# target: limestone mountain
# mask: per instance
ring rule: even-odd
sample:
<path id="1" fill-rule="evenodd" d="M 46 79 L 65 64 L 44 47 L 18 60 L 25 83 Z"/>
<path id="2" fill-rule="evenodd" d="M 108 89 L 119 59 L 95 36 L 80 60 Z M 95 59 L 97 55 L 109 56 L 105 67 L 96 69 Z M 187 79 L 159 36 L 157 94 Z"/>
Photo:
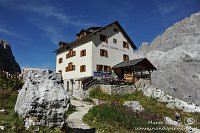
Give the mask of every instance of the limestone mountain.
<path id="1" fill-rule="evenodd" d="M 155 65 L 158 70 L 152 73 L 152 83 L 153 85 L 178 98 L 186 101 L 193 102 L 199 105 L 200 101 L 200 42 L 200 12 L 191 15 L 191 16 L 186 18 L 170 27 L 161 35 L 156 37 L 150 44 L 146 42 L 142 44 L 138 52 L 134 53 L 136 58 L 141 57 L 146 57 Z"/>
<path id="2" fill-rule="evenodd" d="M 18 73 L 22 72 L 21 71 L 19 64 L 16 62 L 15 57 L 14 57 L 10 46 L 6 41 L 2 40 L 0 40 L 0 70 L 6 71 L 12 73 L 20 72 Z"/>

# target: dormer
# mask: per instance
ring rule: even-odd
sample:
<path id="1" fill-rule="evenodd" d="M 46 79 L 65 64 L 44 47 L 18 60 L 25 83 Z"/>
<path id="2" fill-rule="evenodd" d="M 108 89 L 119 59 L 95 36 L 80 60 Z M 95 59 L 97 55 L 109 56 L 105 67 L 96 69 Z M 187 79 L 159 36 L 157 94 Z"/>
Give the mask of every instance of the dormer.
<path id="1" fill-rule="evenodd" d="M 92 32 L 85 30 L 82 29 L 77 35 L 76 33 L 77 39 L 81 39 L 81 38 L 86 36 L 90 34 Z"/>
<path id="2" fill-rule="evenodd" d="M 77 39 L 81 39 L 81 38 L 86 36 L 96 31 L 101 28 L 103 27 L 91 27 L 87 29 L 83 29 L 78 33 L 76 34 L 77 38 Z"/>
<path id="3" fill-rule="evenodd" d="M 60 41 L 58 45 L 59 45 L 59 48 L 63 48 L 64 46 L 68 45 L 68 43 L 61 41 Z"/>

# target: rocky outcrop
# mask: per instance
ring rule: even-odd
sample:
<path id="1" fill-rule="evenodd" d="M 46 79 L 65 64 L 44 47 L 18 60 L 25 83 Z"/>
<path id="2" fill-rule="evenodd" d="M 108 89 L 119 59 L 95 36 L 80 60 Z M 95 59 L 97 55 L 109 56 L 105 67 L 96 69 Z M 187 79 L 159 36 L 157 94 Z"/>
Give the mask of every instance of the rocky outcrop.
<path id="1" fill-rule="evenodd" d="M 199 96 L 200 98 L 200 51 L 200 13 L 195 13 L 189 17 L 177 23 L 170 27 L 160 36 L 159 36 L 153 40 L 149 46 L 143 44 L 140 50 L 134 54 L 134 58 L 144 57 L 148 58 L 158 70 L 152 73 L 152 84 L 158 88 L 173 96 L 188 102 L 192 102 L 199 105 L 200 101 Z"/>
<path id="2" fill-rule="evenodd" d="M 10 46 L 6 41 L 2 40 L 0 40 L 0 70 L 1 70 L 11 73 L 20 73 L 21 71 L 19 64 L 16 62 L 15 58 L 12 53 L 11 47 Z"/>
<path id="3" fill-rule="evenodd" d="M 167 103 L 166 104 L 166 106 L 170 108 L 176 109 L 180 109 L 186 112 L 198 112 L 199 114 L 200 110 L 200 106 L 196 106 L 195 104 L 184 101 L 171 96 L 172 95 L 167 94 L 163 91 L 153 86 L 152 85 L 149 80 L 145 80 L 141 79 L 136 83 L 136 86 L 137 90 L 138 90 L 142 91 L 145 96 L 153 98 L 161 102 Z"/>
<path id="4" fill-rule="evenodd" d="M 49 70 L 35 69 L 26 69 L 26 74 L 25 83 L 23 87 L 19 92 L 17 100 L 15 107 L 15 111 L 22 117 L 25 118 L 26 122 L 25 124 L 26 128 L 30 127 L 31 125 L 36 126 L 44 125 L 49 127 L 54 126 L 61 126 L 63 125 L 65 121 L 64 116 L 65 113 L 68 109 L 70 102 L 67 94 L 65 90 L 62 85 L 61 75 L 59 74 L 54 73 Z"/>

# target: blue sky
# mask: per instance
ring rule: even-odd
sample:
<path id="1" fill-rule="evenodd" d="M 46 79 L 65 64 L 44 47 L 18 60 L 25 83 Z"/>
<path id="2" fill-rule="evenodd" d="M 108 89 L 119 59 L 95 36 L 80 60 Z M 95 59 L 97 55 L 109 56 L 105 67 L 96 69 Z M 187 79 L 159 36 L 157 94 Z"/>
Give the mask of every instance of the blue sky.
<path id="1" fill-rule="evenodd" d="M 138 47 L 145 41 L 151 42 L 156 36 L 163 33 L 165 29 L 177 22 L 192 14 L 200 11 L 200 0 L 0 0 L 0 38 L 8 41 L 11 45 L 12 49 L 17 61 L 21 67 L 36 67 L 47 68 L 55 70 L 55 53 L 51 53 L 58 47 L 57 45 L 60 40 L 70 42 L 75 39 L 75 34 L 84 28 L 87 28 L 91 26 L 104 26 L 116 20 L 118 20 L 122 26 L 137 46 Z"/>

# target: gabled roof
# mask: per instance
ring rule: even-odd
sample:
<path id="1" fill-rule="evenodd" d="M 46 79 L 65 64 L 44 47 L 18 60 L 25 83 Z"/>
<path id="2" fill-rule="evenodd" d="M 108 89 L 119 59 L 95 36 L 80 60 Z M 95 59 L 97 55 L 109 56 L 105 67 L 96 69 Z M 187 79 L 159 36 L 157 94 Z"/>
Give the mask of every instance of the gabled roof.
<path id="1" fill-rule="evenodd" d="M 131 45 L 133 49 L 137 49 L 137 48 L 133 42 L 125 31 L 119 23 L 118 21 L 114 21 L 113 23 L 109 24 L 104 27 L 97 27 L 99 28 L 90 34 L 86 36 L 81 38 L 82 39 L 78 39 L 70 43 L 64 47 L 58 49 L 54 52 L 60 52 L 64 51 L 70 47 L 72 47 L 76 45 L 78 43 L 82 44 L 81 43 L 82 41 L 86 39 L 87 39 L 93 35 L 94 35 L 99 32 L 100 32 L 110 26 L 114 24 L 116 24 L 121 31 L 124 36 L 128 41 L 130 45 Z M 88 29 L 90 29 L 89 27 Z"/>
<path id="2" fill-rule="evenodd" d="M 157 70 L 151 63 L 147 58 L 138 58 L 140 59 L 136 59 L 128 61 L 124 61 L 112 67 L 113 69 L 118 68 L 129 67 L 133 67 L 133 68 L 137 66 L 138 67 L 142 66 L 140 67 L 144 68 L 145 66 L 146 69 L 151 70 Z"/>

